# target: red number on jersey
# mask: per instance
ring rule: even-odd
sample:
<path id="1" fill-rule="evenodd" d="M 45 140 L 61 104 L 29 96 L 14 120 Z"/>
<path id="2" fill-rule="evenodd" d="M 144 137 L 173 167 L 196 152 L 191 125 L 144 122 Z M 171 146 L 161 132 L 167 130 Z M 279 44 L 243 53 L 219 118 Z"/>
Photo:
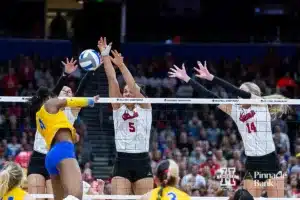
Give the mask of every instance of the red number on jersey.
<path id="1" fill-rule="evenodd" d="M 133 122 L 129 122 L 129 132 L 135 132 L 136 130 Z"/>
<path id="2" fill-rule="evenodd" d="M 256 126 L 255 126 L 254 122 L 249 123 L 251 124 L 247 123 L 246 124 L 248 132 L 249 133 L 257 132 Z"/>

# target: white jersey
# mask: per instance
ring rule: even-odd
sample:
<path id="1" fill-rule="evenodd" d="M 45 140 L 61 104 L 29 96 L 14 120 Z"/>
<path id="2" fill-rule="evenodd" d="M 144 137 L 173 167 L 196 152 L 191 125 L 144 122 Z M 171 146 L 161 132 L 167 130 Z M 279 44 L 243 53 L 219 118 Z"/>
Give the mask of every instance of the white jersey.
<path id="1" fill-rule="evenodd" d="M 152 109 L 142 109 L 139 105 L 135 105 L 134 111 L 130 111 L 124 104 L 118 109 L 113 111 L 113 115 L 115 135 L 115 143 L 117 152 L 130 153 L 142 153 L 149 152 L 149 146 L 151 130 L 152 122 Z"/>
<path id="2" fill-rule="evenodd" d="M 37 131 L 36 131 L 34 143 L 34 148 L 33 146 L 34 151 L 44 154 L 47 154 L 48 150 L 46 144 L 46 143 L 42 135 Z M 64 112 L 68 119 L 71 124 L 75 124 L 74 123 L 76 119 L 74 115 L 72 113 L 71 108 L 68 107 L 64 109 Z"/>
<path id="3" fill-rule="evenodd" d="M 275 151 L 275 147 L 272 135 L 271 121 L 271 117 L 268 106 L 252 105 L 247 109 L 242 108 L 240 105 L 232 105 L 232 109 L 231 116 L 235 122 L 241 135 L 243 142 L 246 156 L 263 156 Z"/>

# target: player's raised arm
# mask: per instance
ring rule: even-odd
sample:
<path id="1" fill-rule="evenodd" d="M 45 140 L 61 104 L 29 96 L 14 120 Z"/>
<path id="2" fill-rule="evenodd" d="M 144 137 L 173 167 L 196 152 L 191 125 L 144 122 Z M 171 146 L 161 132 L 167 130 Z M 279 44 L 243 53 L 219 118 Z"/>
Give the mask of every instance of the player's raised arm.
<path id="1" fill-rule="evenodd" d="M 123 57 L 117 50 L 112 50 L 113 57 L 110 57 L 111 61 L 119 68 L 126 83 L 130 91 L 133 95 L 134 97 L 139 98 L 144 98 L 145 96 L 141 91 L 141 89 L 136 83 L 134 78 L 131 73 L 128 69 L 124 62 Z M 151 104 L 142 104 L 141 106 L 145 108 L 151 108 Z"/>
<path id="2" fill-rule="evenodd" d="M 80 108 L 89 106 L 93 106 L 95 102 L 99 99 L 99 96 L 96 96 L 92 98 L 80 97 L 68 98 L 64 99 L 54 98 L 49 99 L 45 104 L 45 108 L 47 112 L 52 113 L 56 113 L 61 109 L 66 107 L 75 108 Z"/>
<path id="3" fill-rule="evenodd" d="M 73 60 L 73 58 L 69 61 L 68 57 L 66 60 L 66 63 L 64 62 L 61 63 L 64 65 L 64 70 L 62 75 L 59 79 L 57 83 L 53 89 L 52 88 L 52 93 L 56 94 L 54 95 L 59 95 L 60 92 L 63 86 L 66 85 L 67 79 L 68 76 L 75 71 L 78 67 L 78 65 L 76 65 L 76 60 Z"/>
<path id="4" fill-rule="evenodd" d="M 173 66 L 175 67 L 171 68 L 169 72 L 168 71 L 169 77 L 176 78 L 177 78 L 187 83 L 192 86 L 195 91 L 200 92 L 204 95 L 200 97 L 211 98 L 219 98 L 219 97 L 209 90 L 205 88 L 205 87 L 189 76 L 188 76 L 186 72 L 185 66 L 186 65 L 182 64 L 182 68 L 181 69 L 175 65 Z"/>
<path id="5" fill-rule="evenodd" d="M 239 88 L 224 80 L 211 74 L 208 70 L 206 64 L 206 62 L 205 61 L 203 66 L 200 61 L 197 61 L 198 67 L 200 68 L 193 68 L 196 70 L 197 74 L 196 76 L 202 79 L 205 79 L 212 82 L 214 84 L 220 85 L 220 86 L 224 87 L 227 91 L 231 92 L 238 97 L 246 99 L 254 98 L 258 98 L 258 96 L 257 96 Z"/>
<path id="6" fill-rule="evenodd" d="M 103 59 L 104 69 L 108 80 L 109 90 L 109 97 L 114 97 L 112 98 L 118 97 L 122 97 L 120 90 L 119 83 L 118 83 L 115 70 L 111 62 L 109 55 L 111 48 L 111 43 L 108 45 L 107 46 L 106 38 L 102 38 L 102 36 L 98 42 L 98 47 L 100 52 Z M 113 103 L 115 104 L 112 104 L 113 109 L 117 110 L 120 106 L 120 104 Z"/>

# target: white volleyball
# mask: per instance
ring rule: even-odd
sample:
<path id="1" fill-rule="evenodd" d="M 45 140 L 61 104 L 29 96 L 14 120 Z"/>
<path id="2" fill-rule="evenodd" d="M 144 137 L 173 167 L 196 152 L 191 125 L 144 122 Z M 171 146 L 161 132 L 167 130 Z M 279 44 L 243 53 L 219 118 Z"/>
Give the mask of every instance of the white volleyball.
<path id="1" fill-rule="evenodd" d="M 87 71 L 93 71 L 99 67 L 101 63 L 101 59 L 100 54 L 96 51 L 92 49 L 87 49 L 80 54 L 79 59 L 79 63 L 82 68 L 83 69 Z"/>

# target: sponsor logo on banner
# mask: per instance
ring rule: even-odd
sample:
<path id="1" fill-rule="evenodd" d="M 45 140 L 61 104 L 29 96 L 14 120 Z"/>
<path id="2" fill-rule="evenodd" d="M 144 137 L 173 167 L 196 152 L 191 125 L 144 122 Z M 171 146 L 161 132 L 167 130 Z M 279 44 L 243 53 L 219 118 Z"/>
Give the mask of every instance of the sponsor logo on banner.
<path id="1" fill-rule="evenodd" d="M 236 169 L 234 168 L 221 168 L 220 170 L 220 174 L 217 175 L 217 179 L 220 179 L 220 186 L 226 188 L 230 188 L 236 186 L 236 178 L 238 178 L 239 177 L 235 175 Z"/>

